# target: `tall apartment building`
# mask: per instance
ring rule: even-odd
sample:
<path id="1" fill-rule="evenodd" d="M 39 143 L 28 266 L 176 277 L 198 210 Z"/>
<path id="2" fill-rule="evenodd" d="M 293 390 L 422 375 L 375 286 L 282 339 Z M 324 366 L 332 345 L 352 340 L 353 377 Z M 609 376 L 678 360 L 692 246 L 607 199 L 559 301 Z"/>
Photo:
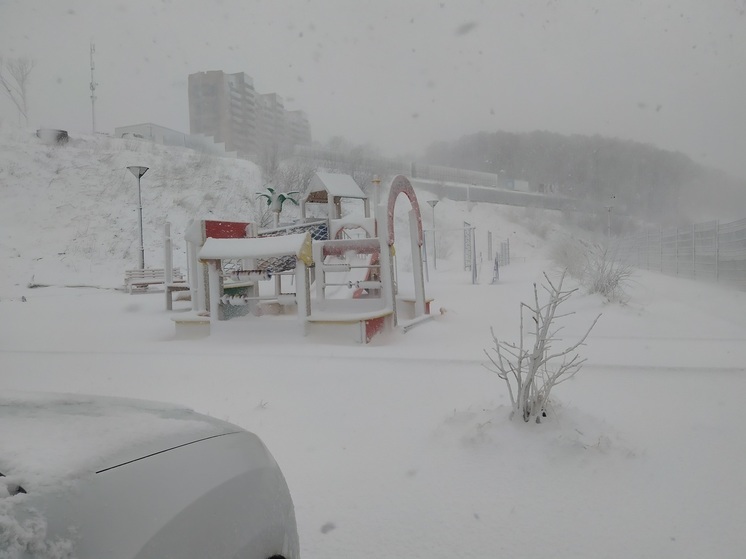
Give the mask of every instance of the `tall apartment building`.
<path id="1" fill-rule="evenodd" d="M 240 157 L 256 160 L 262 151 L 269 148 L 289 149 L 296 144 L 311 145 L 311 134 L 308 120 L 302 111 L 285 111 L 283 98 L 275 93 L 260 94 L 255 91 L 252 78 L 244 73 L 226 74 L 221 71 L 209 71 L 189 75 L 188 87 L 190 122 L 190 133 L 213 136 L 216 142 L 224 142 L 228 151 L 236 151 Z"/>
<path id="2" fill-rule="evenodd" d="M 311 131 L 306 113 L 300 110 L 295 110 L 293 111 L 286 112 L 287 122 L 287 132 L 290 139 L 291 145 L 311 145 L 312 142 Z"/>
<path id="3" fill-rule="evenodd" d="M 263 145 L 283 147 L 287 144 L 287 129 L 284 104 L 282 97 L 273 92 L 268 94 L 259 94 L 257 102 L 257 136 Z"/>
<path id="4" fill-rule="evenodd" d="M 256 135 L 256 94 L 251 77 L 243 73 L 225 74 L 221 71 L 210 71 L 188 75 L 188 91 L 191 134 L 202 134 L 214 137 L 216 142 L 224 143 L 229 151 L 236 151 L 240 157 L 250 157 L 257 152 Z"/>

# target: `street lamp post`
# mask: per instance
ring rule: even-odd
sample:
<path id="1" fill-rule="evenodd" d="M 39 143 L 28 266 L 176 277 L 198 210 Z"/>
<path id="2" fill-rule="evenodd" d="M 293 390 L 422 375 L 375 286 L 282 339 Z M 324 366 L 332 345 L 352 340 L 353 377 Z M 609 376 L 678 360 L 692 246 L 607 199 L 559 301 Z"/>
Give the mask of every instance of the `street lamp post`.
<path id="1" fill-rule="evenodd" d="M 129 166 L 128 169 L 137 179 L 138 183 L 138 198 L 139 220 L 140 250 L 139 269 L 145 269 L 144 260 L 144 252 L 143 229 L 142 199 L 141 197 L 140 178 L 148 171 L 149 167 L 137 166 Z"/>
<path id="2" fill-rule="evenodd" d="M 435 213 L 435 207 L 439 200 L 428 200 L 427 203 L 431 206 L 432 210 L 433 234 L 433 266 L 434 270 L 437 270 L 436 240 Z"/>

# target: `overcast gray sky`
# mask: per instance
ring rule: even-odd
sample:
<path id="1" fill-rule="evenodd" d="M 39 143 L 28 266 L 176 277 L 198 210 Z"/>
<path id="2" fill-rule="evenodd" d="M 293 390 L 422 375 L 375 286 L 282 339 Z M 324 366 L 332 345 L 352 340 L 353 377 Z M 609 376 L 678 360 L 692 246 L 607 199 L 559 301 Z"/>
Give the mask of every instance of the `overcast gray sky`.
<path id="1" fill-rule="evenodd" d="M 285 98 L 287 108 L 307 111 L 315 140 L 325 141 L 333 134 L 379 146 L 385 154 L 418 153 L 433 141 L 454 139 L 472 132 L 545 130 L 562 133 L 599 134 L 650 143 L 664 149 L 681 151 L 702 162 L 746 178 L 746 0 L 549 0 L 0 0 L 0 53 L 7 57 L 30 56 L 37 61 L 31 79 L 30 125 L 91 131 L 89 43 L 96 44 L 97 130 L 110 133 L 117 126 L 149 122 L 188 132 L 187 75 L 196 71 L 217 70 L 250 74 L 259 93 L 276 92 Z M 17 123 L 15 108 L 4 98 L 0 100 L 0 120 Z"/>

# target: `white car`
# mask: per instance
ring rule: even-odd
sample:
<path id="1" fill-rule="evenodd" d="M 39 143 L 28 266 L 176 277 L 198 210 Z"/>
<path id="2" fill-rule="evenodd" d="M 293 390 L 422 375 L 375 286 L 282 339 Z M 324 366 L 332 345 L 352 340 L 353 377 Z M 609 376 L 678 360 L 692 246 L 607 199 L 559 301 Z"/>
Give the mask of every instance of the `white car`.
<path id="1" fill-rule="evenodd" d="M 0 403 L 0 556 L 11 558 L 144 559 L 239 559 L 298 559 L 299 549 L 293 504 L 285 479 L 271 454 L 257 436 L 237 426 L 175 406 L 125 399 L 63 395 L 3 394 Z"/>

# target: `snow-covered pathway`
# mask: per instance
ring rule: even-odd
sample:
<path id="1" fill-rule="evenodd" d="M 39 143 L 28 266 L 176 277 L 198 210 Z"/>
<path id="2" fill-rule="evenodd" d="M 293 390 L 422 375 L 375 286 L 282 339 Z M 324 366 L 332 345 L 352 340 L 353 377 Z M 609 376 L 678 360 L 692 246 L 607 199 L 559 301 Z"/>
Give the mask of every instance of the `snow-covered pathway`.
<path id="1" fill-rule="evenodd" d="M 366 347 L 323 338 L 302 338 L 291 316 L 227 321 L 208 339 L 177 342 L 161 293 L 131 296 L 113 291 L 53 288 L 28 290 L 26 303 L 14 298 L 0 301 L 0 380 L 3 390 L 40 390 L 127 396 L 175 402 L 241 425 L 260 434 L 284 469 L 296 504 L 303 556 L 309 558 L 421 556 L 433 558 L 558 555 L 576 557 L 736 557 L 743 544 L 746 448 L 739 444 L 745 413 L 740 398 L 746 391 L 745 325 L 731 309 L 744 306 L 742 297 L 713 287 L 642 274 L 628 306 L 605 305 L 598 298 L 577 294 L 565 334 L 572 339 L 599 311 L 605 314 L 582 352 L 590 359 L 576 379 L 557 388 L 556 421 L 537 426 L 507 421 L 507 397 L 499 380 L 481 367 L 491 324 L 502 336 L 516 337 L 518 302 L 530 294 L 531 283 L 546 263 L 507 266 L 500 284 L 471 286 L 463 273 L 439 272 L 428 287 L 445 313 L 403 335 L 392 335 Z M 710 306 L 688 304 L 695 297 L 708 298 Z"/>

